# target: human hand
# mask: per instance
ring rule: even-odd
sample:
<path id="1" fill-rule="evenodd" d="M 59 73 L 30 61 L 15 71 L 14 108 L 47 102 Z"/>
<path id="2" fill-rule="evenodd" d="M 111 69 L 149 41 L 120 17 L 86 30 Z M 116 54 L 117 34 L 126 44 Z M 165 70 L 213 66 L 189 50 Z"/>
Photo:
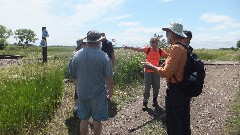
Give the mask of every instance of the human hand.
<path id="1" fill-rule="evenodd" d="M 153 69 L 154 67 L 155 66 L 148 62 L 142 62 L 140 63 L 144 64 L 144 68 L 149 69 Z"/>

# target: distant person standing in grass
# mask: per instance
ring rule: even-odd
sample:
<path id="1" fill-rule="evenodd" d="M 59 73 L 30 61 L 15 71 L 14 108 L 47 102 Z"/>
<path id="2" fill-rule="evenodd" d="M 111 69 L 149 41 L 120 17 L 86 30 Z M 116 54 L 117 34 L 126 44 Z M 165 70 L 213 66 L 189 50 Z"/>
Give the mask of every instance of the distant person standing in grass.
<path id="1" fill-rule="evenodd" d="M 80 50 L 75 54 L 73 58 L 72 65 L 71 75 L 76 81 L 77 90 L 78 98 L 78 115 L 81 119 L 80 128 L 80 135 L 88 135 L 88 121 L 91 116 L 93 120 L 93 129 L 94 135 L 101 135 L 102 125 L 101 121 L 104 121 L 108 119 L 108 99 L 112 98 L 113 90 L 113 77 L 112 66 L 109 58 L 106 53 L 100 50 L 101 40 L 101 36 L 99 32 L 95 30 L 87 32 L 87 47 Z"/>
<path id="2" fill-rule="evenodd" d="M 158 74 L 154 73 L 154 71 L 150 69 L 144 69 L 144 84 L 143 101 L 143 105 L 142 110 L 145 111 L 146 111 L 148 102 L 150 96 L 150 92 L 151 86 L 153 89 L 153 98 L 152 102 L 153 102 L 152 106 L 154 107 L 158 106 L 157 98 L 159 93 L 160 85 L 160 77 Z M 126 46 L 123 48 L 128 49 L 129 49 L 140 52 L 144 52 L 146 55 L 146 61 L 156 66 L 159 66 L 160 64 L 160 58 L 163 57 L 167 58 L 167 54 L 162 48 L 158 48 L 159 39 L 157 36 L 153 36 L 150 40 L 150 47 L 138 48 Z"/>
<path id="3" fill-rule="evenodd" d="M 190 42 L 192 38 L 192 32 L 187 30 L 183 30 L 183 32 L 187 37 L 183 39 L 182 38 L 182 43 L 186 45 L 189 52 L 190 50 L 192 53 L 193 49 L 190 45 Z M 194 58 L 197 58 L 197 55 L 193 53 L 194 54 L 192 54 Z"/>

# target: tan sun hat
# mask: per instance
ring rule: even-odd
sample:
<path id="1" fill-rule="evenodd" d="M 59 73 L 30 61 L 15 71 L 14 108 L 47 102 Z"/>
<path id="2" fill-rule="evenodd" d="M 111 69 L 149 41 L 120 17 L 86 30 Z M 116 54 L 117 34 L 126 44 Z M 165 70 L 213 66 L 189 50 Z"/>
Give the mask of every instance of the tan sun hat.
<path id="1" fill-rule="evenodd" d="M 81 38 L 76 41 L 77 45 L 77 46 L 81 45 L 81 44 L 86 42 L 86 36 L 85 38 Z"/>
<path id="2" fill-rule="evenodd" d="M 101 40 L 103 38 L 99 31 L 95 30 L 92 30 L 88 32 L 87 35 L 87 41 L 85 42 L 97 42 Z"/>
<path id="3" fill-rule="evenodd" d="M 182 37 L 186 37 L 186 36 L 183 32 L 183 25 L 179 23 L 175 22 L 169 24 L 171 25 L 167 28 L 162 28 L 163 31 L 168 31 L 169 30 L 173 32 Z"/>
<path id="4" fill-rule="evenodd" d="M 86 43 L 86 36 L 85 38 L 81 38 L 76 41 L 77 45 L 75 49 L 78 50 L 80 50 L 82 47 L 83 42 L 85 45 Z"/>

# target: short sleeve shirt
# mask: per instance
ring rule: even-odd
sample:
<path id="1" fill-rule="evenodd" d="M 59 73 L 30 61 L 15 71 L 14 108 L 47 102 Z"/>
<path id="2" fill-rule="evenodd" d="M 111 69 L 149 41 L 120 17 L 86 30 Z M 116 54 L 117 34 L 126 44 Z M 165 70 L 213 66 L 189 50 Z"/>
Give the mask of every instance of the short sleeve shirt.
<path id="1" fill-rule="evenodd" d="M 83 100 L 88 99 L 93 97 L 97 94 L 101 92 L 106 90 L 105 85 L 105 80 L 107 77 L 111 77 L 113 76 L 112 67 L 110 60 L 106 53 L 100 50 L 100 48 L 86 47 L 80 50 L 74 55 L 72 63 L 72 69 L 71 74 L 74 79 L 76 79 L 76 84 L 78 93 L 77 93 L 80 100 Z"/>
<path id="2" fill-rule="evenodd" d="M 148 49 L 150 47 L 146 47 L 144 48 L 144 52 L 147 56 L 146 57 L 146 62 L 148 62 L 154 65 L 155 66 L 159 66 L 159 63 L 160 57 L 166 55 L 166 52 L 160 48 L 161 49 L 160 53 L 161 51 L 161 56 L 159 52 L 159 47 L 156 52 L 155 52 L 151 46 L 149 53 L 147 55 Z M 145 69 L 146 72 L 155 72 L 152 70 L 147 70 Z"/>

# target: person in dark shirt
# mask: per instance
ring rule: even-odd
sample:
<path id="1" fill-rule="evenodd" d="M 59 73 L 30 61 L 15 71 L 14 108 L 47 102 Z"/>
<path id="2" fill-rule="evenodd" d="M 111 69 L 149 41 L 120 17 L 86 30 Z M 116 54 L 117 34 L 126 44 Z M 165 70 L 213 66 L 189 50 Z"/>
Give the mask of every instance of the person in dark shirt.
<path id="1" fill-rule="evenodd" d="M 115 70 L 114 66 L 115 68 L 115 56 L 113 46 L 111 41 L 107 40 L 105 33 L 101 33 L 101 36 L 104 38 L 101 40 L 102 44 L 101 50 L 105 52 L 105 54 L 106 52 L 108 56 L 111 60 L 112 64 L 113 72 L 115 71 L 114 68 Z"/>
<path id="2" fill-rule="evenodd" d="M 196 59 L 197 59 L 197 55 L 194 53 L 191 52 L 193 52 L 193 48 L 190 46 L 190 42 L 192 38 L 192 32 L 187 30 L 183 30 L 183 32 L 187 37 L 183 39 L 183 45 L 184 43 L 187 47 L 188 51 L 190 51 L 192 54 L 193 58 Z"/>

